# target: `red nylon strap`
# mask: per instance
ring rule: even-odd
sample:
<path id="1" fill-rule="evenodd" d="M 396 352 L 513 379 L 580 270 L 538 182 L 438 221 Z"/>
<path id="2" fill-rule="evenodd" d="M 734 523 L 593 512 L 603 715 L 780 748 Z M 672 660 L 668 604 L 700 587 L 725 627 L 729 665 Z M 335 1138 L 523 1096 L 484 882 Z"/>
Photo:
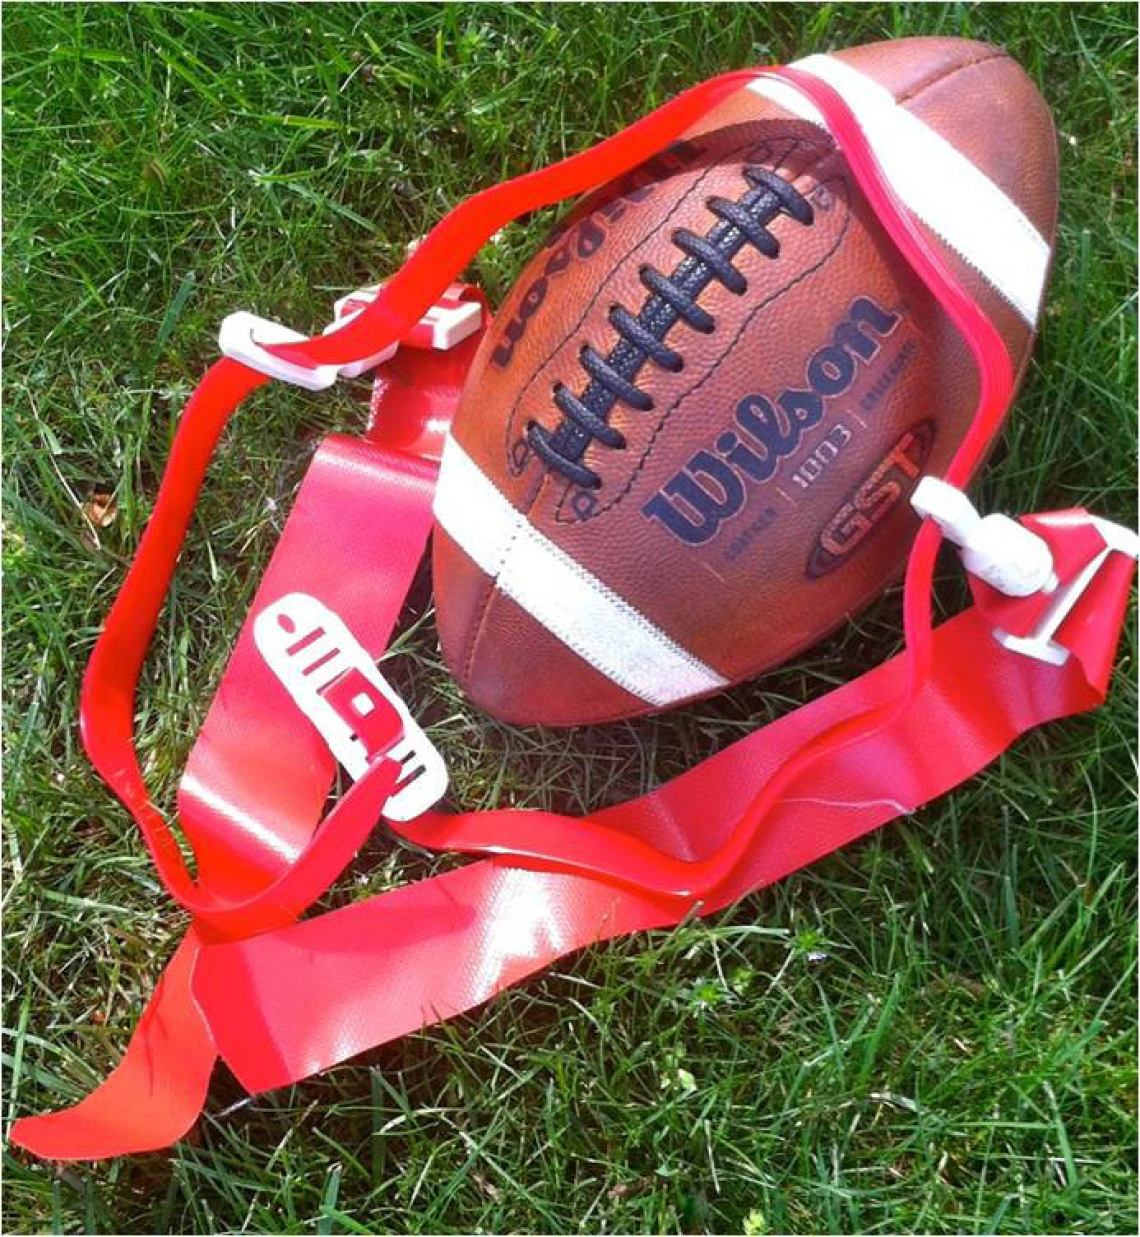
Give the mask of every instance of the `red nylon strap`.
<path id="1" fill-rule="evenodd" d="M 191 876 L 167 820 L 150 799 L 133 745 L 133 703 L 139 675 L 213 449 L 224 426 L 242 400 L 268 379 L 226 358 L 210 367 L 188 404 L 178 428 L 153 514 L 86 670 L 81 705 L 81 732 L 92 763 L 135 818 L 163 883 L 174 898 L 201 922 L 224 934 L 256 931 L 281 918 L 279 902 L 267 889 L 236 903 L 223 891 Z M 755 71 L 738 71 L 692 88 L 614 137 L 551 166 L 487 189 L 459 205 L 434 228 L 374 302 L 338 332 L 272 350 L 304 364 L 343 363 L 375 353 L 407 334 L 487 239 L 518 215 L 592 188 L 628 171 L 682 133 L 715 104 L 756 76 Z M 322 851 L 311 859 L 315 871 L 346 854 L 381 795 L 377 777 L 369 775 L 338 803 L 337 833 L 314 844 Z M 296 881 L 287 898 L 292 906 L 311 900 L 323 891 L 312 881 Z M 216 832 L 198 802 L 190 810 L 205 832 Z"/>
<path id="2" fill-rule="evenodd" d="M 809 97 L 828 122 L 866 194 L 905 257 L 937 295 L 973 350 L 981 378 L 978 412 L 947 473 L 952 483 L 969 474 L 1005 411 L 1012 384 L 1010 361 L 995 329 L 955 281 L 895 195 L 851 112 L 832 88 L 799 70 L 781 69 L 729 74 L 699 86 L 594 149 L 474 196 L 443 219 L 371 305 L 339 332 L 275 350 L 312 364 L 372 353 L 393 340 L 388 328 L 410 329 L 476 248 L 506 219 L 561 194 L 591 186 L 583 177 L 608 179 L 650 154 L 694 119 L 693 108 L 710 107 L 744 82 L 765 76 L 782 79 Z M 84 690 L 84 715 L 100 719 L 83 730 L 92 760 L 138 821 L 165 885 L 184 907 L 218 933 L 260 931 L 322 892 L 308 875 L 346 861 L 367 830 L 365 819 L 381 790 L 373 774 L 349 791 L 301 863 L 303 871 L 289 875 L 288 898 L 272 887 L 235 904 L 213 886 L 192 880 L 170 829 L 148 797 L 131 742 L 131 704 L 142 660 L 213 443 L 242 394 L 258 385 L 242 367 L 223 361 L 212 368 L 186 409 L 153 518 L 90 664 Z M 930 659 L 930 587 L 940 534 L 930 523 L 920 533 L 909 562 L 904 600 L 904 624 L 910 669 L 903 692 L 871 714 L 850 718 L 795 753 L 755 797 L 719 853 L 699 863 L 670 859 L 610 832 L 583 829 L 576 845 L 567 846 L 552 834 L 542 856 L 547 862 L 629 881 L 681 896 L 715 889 L 740 859 L 758 825 L 791 785 L 827 753 L 865 737 L 910 707 Z M 480 828 L 455 825 L 449 841 L 456 849 L 503 849 Z M 202 829 L 217 833 L 214 810 L 192 794 L 183 796 Z M 222 804 L 222 831 L 236 816 Z M 327 352 L 330 341 L 340 341 L 341 351 Z M 203 785 L 191 770 L 191 788 Z M 352 339 L 359 351 L 344 354 Z"/>
<path id="3" fill-rule="evenodd" d="M 204 946 L 192 928 L 156 989 L 119 1068 L 77 1108 L 15 1122 L 11 1141 L 47 1159 L 92 1159 L 160 1148 L 182 1136 L 197 1119 L 217 1053 L 252 1092 L 297 1081 L 378 1044 L 470 1008 L 577 948 L 624 933 L 681 922 L 696 906 L 575 875 L 510 867 L 491 859 L 254 938 Z M 811 862 L 970 778 L 1034 725 L 1098 706 L 1103 701 L 1132 573 L 1132 561 L 1115 554 L 1073 616 L 1065 639 L 1078 653 L 1060 668 L 1005 651 L 993 638 L 990 619 L 976 606 L 935 629 L 933 671 L 910 711 L 859 748 L 847 748 L 818 763 L 809 795 L 784 800 L 729 882 L 698 909 L 704 915 Z M 705 850 L 718 846 L 755 785 L 815 734 L 896 696 L 907 671 L 900 656 L 740 741 L 651 794 L 596 814 L 597 823 L 622 828 L 653 846 L 695 845 L 694 819 Z M 1063 554 L 1063 537 L 1080 528 L 1067 516 L 1039 525 Z M 283 587 L 303 582 L 275 558 Z M 535 814 L 502 812 L 497 817 L 532 823 Z M 576 822 L 547 816 L 565 829 Z M 382 605 L 395 614 L 394 593 Z"/>
<path id="4" fill-rule="evenodd" d="M 188 761 L 178 794 L 179 817 L 199 861 L 199 883 L 225 905 L 225 917 L 216 906 L 205 920 L 216 931 L 247 933 L 290 921 L 335 879 L 374 826 L 395 781 L 396 765 L 384 760 L 346 794 L 316 832 L 335 773 L 335 760 L 314 727 L 299 724 L 293 700 L 254 646 L 252 617 L 294 588 L 287 581 L 303 577 L 306 589 L 351 618 L 355 629 L 370 649 L 386 649 L 397 614 L 391 606 L 376 606 L 377 596 L 403 596 L 423 555 L 431 525 L 431 500 L 437 469 L 429 462 L 347 438 L 331 437 L 318 450 L 238 639 L 219 690 Z M 352 823 L 345 826 L 341 812 L 350 804 Z"/>
<path id="5" fill-rule="evenodd" d="M 212 368 L 186 410 L 151 524 L 89 668 L 84 697 L 84 733 L 92 758 L 140 823 L 165 883 L 197 920 L 164 978 L 119 1069 L 76 1109 L 16 1123 L 12 1139 L 43 1156 L 89 1158 L 166 1145 L 196 1117 L 217 1050 L 251 1089 L 279 1085 L 476 1003 L 569 950 L 598 939 L 714 910 L 941 793 L 990 761 L 1029 726 L 1100 702 L 1132 567 L 1116 554 L 1065 628 L 1077 655 L 1059 669 L 1001 650 L 978 607 L 930 634 L 928 585 L 937 536 L 920 536 L 906 584 L 908 653 L 758 733 L 650 795 L 579 821 L 543 814 L 505 812 L 424 819 L 403 831 L 439 845 L 454 845 L 474 823 L 494 838 L 520 838 L 512 862 L 528 862 L 526 837 L 545 836 L 549 850 L 590 829 L 676 863 L 731 853 L 703 903 L 556 871 L 534 871 L 489 860 L 301 924 L 291 923 L 350 860 L 392 786 L 395 769 L 379 760 L 316 830 L 317 815 L 333 774 L 331 759 L 253 649 L 247 622 L 182 787 L 179 805 L 201 867 L 193 881 L 165 821 L 149 801 L 130 743 L 131 704 L 137 675 L 213 443 L 237 401 L 263 381 L 230 361 Z M 253 609 L 297 588 L 315 593 L 344 619 L 374 656 L 383 651 L 426 538 L 434 466 L 379 446 L 333 440 L 317 455 Z M 371 353 L 417 319 L 451 268 L 412 277 L 432 246 L 450 262 L 502 214 L 578 191 L 586 174 L 605 180 L 652 152 L 753 72 L 709 82 L 591 152 L 480 195 L 445 220 L 370 309 L 338 335 L 287 349 L 292 359 L 349 361 L 337 348 Z M 876 207 L 975 348 L 983 378 L 983 404 L 954 467 L 968 473 L 1004 407 L 1003 348 L 971 302 L 907 235 L 908 224 L 840 99 L 812 78 L 806 91 L 828 118 Z M 1092 556 L 1086 520 L 1075 517 L 1044 525 L 1058 552 Z M 812 797 L 789 797 L 791 782 L 813 768 Z M 938 734 L 937 763 L 923 749 L 929 734 Z M 453 405 L 456 385 L 446 380 L 440 400 Z"/>
<path id="6" fill-rule="evenodd" d="M 465 1011 L 578 948 L 625 933 L 675 924 L 694 911 L 706 916 L 953 788 L 989 763 L 1032 725 L 1100 704 L 1104 688 L 1091 684 L 1077 659 L 1061 671 L 1000 650 L 984 617 L 973 609 L 937 629 L 935 671 L 905 718 L 819 764 L 809 790 L 782 802 L 731 878 L 706 902 L 683 903 L 561 872 L 529 871 L 488 860 L 275 932 L 205 952 L 195 986 L 224 1060 L 251 1092 L 280 1086 L 426 1025 Z M 756 784 L 768 778 L 799 745 L 854 711 L 875 707 L 896 695 L 906 670 L 900 657 L 740 741 L 649 795 L 598 813 L 594 819 L 636 835 L 656 847 L 695 846 L 710 854 L 723 843 Z M 1126 597 L 1133 566 L 1119 555 L 1105 593 Z M 527 820 L 532 813 L 493 813 Z"/>
<path id="7" fill-rule="evenodd" d="M 280 345 L 271 349 L 275 354 L 310 365 L 343 364 L 372 353 L 407 334 L 482 246 L 501 228 L 525 213 L 561 202 L 624 174 L 682 134 L 714 106 L 758 76 L 758 69 L 729 72 L 689 89 L 619 133 L 582 152 L 551 165 L 481 191 L 452 209 L 417 247 L 403 267 L 386 282 L 382 295 L 347 326 L 328 336 L 315 336 L 302 344 Z"/>

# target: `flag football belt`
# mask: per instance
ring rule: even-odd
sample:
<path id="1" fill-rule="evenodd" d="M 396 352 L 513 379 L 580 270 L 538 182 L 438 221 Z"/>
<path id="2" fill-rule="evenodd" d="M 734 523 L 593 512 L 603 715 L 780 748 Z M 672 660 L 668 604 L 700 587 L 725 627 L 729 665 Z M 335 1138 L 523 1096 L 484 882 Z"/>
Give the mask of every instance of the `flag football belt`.
<path id="1" fill-rule="evenodd" d="M 93 653 L 82 688 L 81 730 L 91 761 L 137 821 L 163 884 L 191 922 L 144 1010 L 122 1063 L 76 1107 L 15 1122 L 11 1141 L 44 1158 L 85 1160 L 161 1148 L 183 1136 L 199 1115 L 219 1056 L 251 1093 L 290 1084 L 394 1038 L 470 1009 L 564 955 L 591 943 L 717 911 L 950 790 L 985 767 L 1035 725 L 1097 707 L 1105 697 L 1138 547 L 1133 533 L 1078 509 L 1023 518 L 980 517 L 960 490 L 988 446 L 1013 391 L 1010 359 L 994 327 L 951 275 L 897 197 L 850 109 L 830 86 L 793 68 L 733 72 L 691 89 L 619 134 L 580 154 L 477 194 L 447 215 L 386 284 L 343 299 L 330 331 L 308 339 L 248 314 L 231 314 L 220 332 L 224 357 L 209 369 L 184 411 L 148 527 Z M 602 185 L 659 151 L 720 101 L 761 76 L 801 93 L 821 113 L 879 221 L 968 342 L 980 375 L 977 415 L 943 479 L 924 478 L 913 499 L 925 519 L 909 556 L 904 592 L 905 651 L 887 662 L 742 739 L 650 793 L 577 819 L 543 811 L 435 812 L 447 774 L 430 741 L 378 670 L 428 540 L 441 444 L 488 315 L 479 291 L 453 281 L 484 242 L 515 217 Z M 196 861 L 190 871 L 175 833 L 148 793 L 132 740 L 135 687 L 212 453 L 232 412 L 271 377 L 315 390 L 384 362 L 400 349 L 401 382 L 377 379 L 366 436 L 326 438 L 311 463 L 180 782 L 177 818 Z M 300 917 L 337 879 L 382 816 L 392 832 L 421 847 L 483 854 L 481 861 L 305 919 Z M 961 545 L 974 604 L 934 628 L 930 599 L 936 553 L 944 534 Z M 353 783 L 322 819 L 340 765 Z"/>

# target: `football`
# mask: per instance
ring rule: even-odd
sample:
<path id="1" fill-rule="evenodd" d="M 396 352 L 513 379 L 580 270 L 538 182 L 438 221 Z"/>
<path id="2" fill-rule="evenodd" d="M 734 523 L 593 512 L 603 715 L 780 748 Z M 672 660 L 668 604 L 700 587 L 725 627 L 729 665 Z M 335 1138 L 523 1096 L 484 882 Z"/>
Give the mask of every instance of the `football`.
<path id="1" fill-rule="evenodd" d="M 759 674 L 807 647 L 875 598 L 899 573 L 919 522 L 906 501 L 921 475 L 942 471 L 969 427 L 977 397 L 976 365 L 945 313 L 890 242 L 812 106 L 789 86 L 760 79 L 722 103 L 671 147 L 574 206 L 524 271 L 480 346 L 445 449 L 436 500 L 433 569 L 440 643 L 449 669 L 477 707 L 509 722 L 570 725 L 629 717 L 697 698 Z M 808 57 L 796 65 L 833 86 L 855 114 L 895 189 L 952 271 L 999 329 L 1020 379 L 1027 363 L 1051 260 L 1057 208 L 1056 142 L 1048 108 L 1026 73 L 1000 48 L 951 38 L 912 38 Z"/>

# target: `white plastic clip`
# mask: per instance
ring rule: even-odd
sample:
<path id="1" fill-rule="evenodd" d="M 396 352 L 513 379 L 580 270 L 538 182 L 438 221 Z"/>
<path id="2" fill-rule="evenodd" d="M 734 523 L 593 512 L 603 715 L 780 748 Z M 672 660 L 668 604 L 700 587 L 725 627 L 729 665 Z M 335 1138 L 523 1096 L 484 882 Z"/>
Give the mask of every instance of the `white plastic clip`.
<path id="1" fill-rule="evenodd" d="M 961 548 L 962 561 L 968 571 L 1009 596 L 1022 597 L 1041 591 L 1050 592 L 1057 585 L 1051 551 L 1045 540 L 1008 516 L 997 514 L 982 517 L 963 491 L 937 478 L 928 476 L 922 478 L 911 497 L 911 504 L 922 517 L 934 519 L 947 537 Z"/>
<path id="2" fill-rule="evenodd" d="M 403 766 L 396 788 L 384 808 L 384 814 L 400 822 L 414 819 L 439 801 L 447 789 L 447 770 L 441 756 L 367 653 L 336 614 L 313 596 L 295 591 L 266 607 L 254 620 L 253 635 L 259 652 L 301 711 L 312 722 L 338 760 L 355 781 L 364 775 L 373 759 L 383 753 Z"/>
<path id="3" fill-rule="evenodd" d="M 478 330 L 482 320 L 482 307 L 476 301 L 465 301 L 454 304 L 438 303 L 426 312 L 419 325 L 430 337 L 430 347 L 435 350 L 448 350 L 468 337 Z"/>
<path id="4" fill-rule="evenodd" d="M 265 375 L 313 391 L 325 390 L 337 381 L 339 370 L 333 365 L 307 366 L 282 359 L 267 351 L 263 345 L 305 342 L 307 337 L 281 324 L 246 311 L 235 311 L 224 319 L 219 330 L 218 343 L 223 354 Z"/>
<path id="5" fill-rule="evenodd" d="M 328 335 L 335 333 L 357 317 L 375 298 L 377 289 L 369 288 L 355 291 L 342 297 L 335 301 L 333 321 L 324 329 L 323 334 Z M 399 349 L 398 341 L 363 359 L 343 365 L 339 371 L 344 377 L 352 379 L 358 377 L 393 357 Z"/>
<path id="6" fill-rule="evenodd" d="M 396 354 L 400 342 L 394 342 L 367 357 L 340 366 L 332 365 L 307 366 L 285 360 L 267 351 L 265 345 L 305 342 L 306 337 L 281 324 L 246 311 L 236 311 L 223 319 L 217 340 L 223 354 L 267 376 L 314 391 L 324 390 L 334 384 L 338 377 L 357 378 Z M 403 342 L 409 346 L 446 351 L 479 330 L 484 315 L 479 300 L 463 299 L 467 294 L 463 284 L 453 284 L 404 337 Z M 357 290 L 338 299 L 334 305 L 334 319 L 322 332 L 327 336 L 345 327 L 373 302 L 385 285 L 381 283 Z"/>
<path id="7" fill-rule="evenodd" d="M 1034 631 L 1025 636 L 1015 636 L 1000 630 L 995 631 L 995 636 L 1001 645 L 1008 649 L 1053 665 L 1064 665 L 1069 659 L 1070 651 L 1054 639 L 1061 626 L 1111 554 L 1119 552 L 1140 559 L 1140 538 L 1132 529 L 1095 517 L 1089 517 L 1105 542 L 1105 548 L 1091 560 L 1073 580 L 1058 590 L 1056 596 L 1040 619 Z"/>
<path id="8" fill-rule="evenodd" d="M 479 330 L 484 312 L 478 300 L 464 300 L 462 285 L 452 285 L 405 336 L 402 342 L 409 346 L 445 352 Z M 338 299 L 334 305 L 334 320 L 323 332 L 327 335 L 333 333 L 349 323 L 374 302 L 385 285 L 381 283 L 356 290 Z M 393 343 L 384 349 L 365 358 L 341 367 L 340 373 L 349 378 L 357 377 L 392 357 L 398 349 L 399 343 Z"/>

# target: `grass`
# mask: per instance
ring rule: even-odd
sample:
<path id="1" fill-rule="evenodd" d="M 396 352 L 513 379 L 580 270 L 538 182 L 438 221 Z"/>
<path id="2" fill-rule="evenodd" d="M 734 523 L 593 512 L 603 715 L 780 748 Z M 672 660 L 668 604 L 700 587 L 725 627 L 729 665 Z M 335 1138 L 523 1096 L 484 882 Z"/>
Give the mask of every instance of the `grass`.
<path id="1" fill-rule="evenodd" d="M 333 295 L 394 268 L 405 245 L 468 192 L 582 147 L 713 72 L 879 38 L 929 32 L 983 37 L 1007 45 L 1045 88 L 1061 131 L 1063 217 L 1048 311 L 1031 373 L 982 488 L 985 504 L 1016 511 L 1084 503 L 1116 519 L 1134 518 L 1136 375 L 1136 31 L 1133 5 L 113 6 L 11 4 L 5 13 L 6 535 L 5 1118 L 72 1102 L 111 1069 L 182 925 L 162 896 L 133 828 L 83 759 L 75 723 L 81 669 L 145 521 L 181 404 L 212 355 L 217 321 L 242 305 L 303 327 L 323 323 Z M 954 795 L 712 920 L 588 950 L 467 1017 L 411 1037 L 300 1086 L 251 1099 L 220 1070 L 201 1124 L 174 1152 L 63 1170 L 5 1154 L 5 1232 L 721 1231 L 774 1232 L 1136 1232 L 1135 647 L 1129 640 L 1107 709 L 1043 729 Z M 451 759 L 458 799 L 471 807 L 506 798 L 576 810 L 629 795 L 892 652 L 897 642 L 897 597 L 778 674 L 656 721 L 564 734 L 497 727 L 472 713 L 446 678 L 429 618 L 406 631 L 399 673 Z M 147 774 L 168 796 L 308 454 L 320 433 L 362 423 L 357 397 L 264 395 L 228 434 L 149 664 L 139 721 Z M 548 215 L 511 227 L 474 270 L 499 297 L 550 222 Z M 373 884 L 416 875 L 378 836 L 355 869 Z"/>

